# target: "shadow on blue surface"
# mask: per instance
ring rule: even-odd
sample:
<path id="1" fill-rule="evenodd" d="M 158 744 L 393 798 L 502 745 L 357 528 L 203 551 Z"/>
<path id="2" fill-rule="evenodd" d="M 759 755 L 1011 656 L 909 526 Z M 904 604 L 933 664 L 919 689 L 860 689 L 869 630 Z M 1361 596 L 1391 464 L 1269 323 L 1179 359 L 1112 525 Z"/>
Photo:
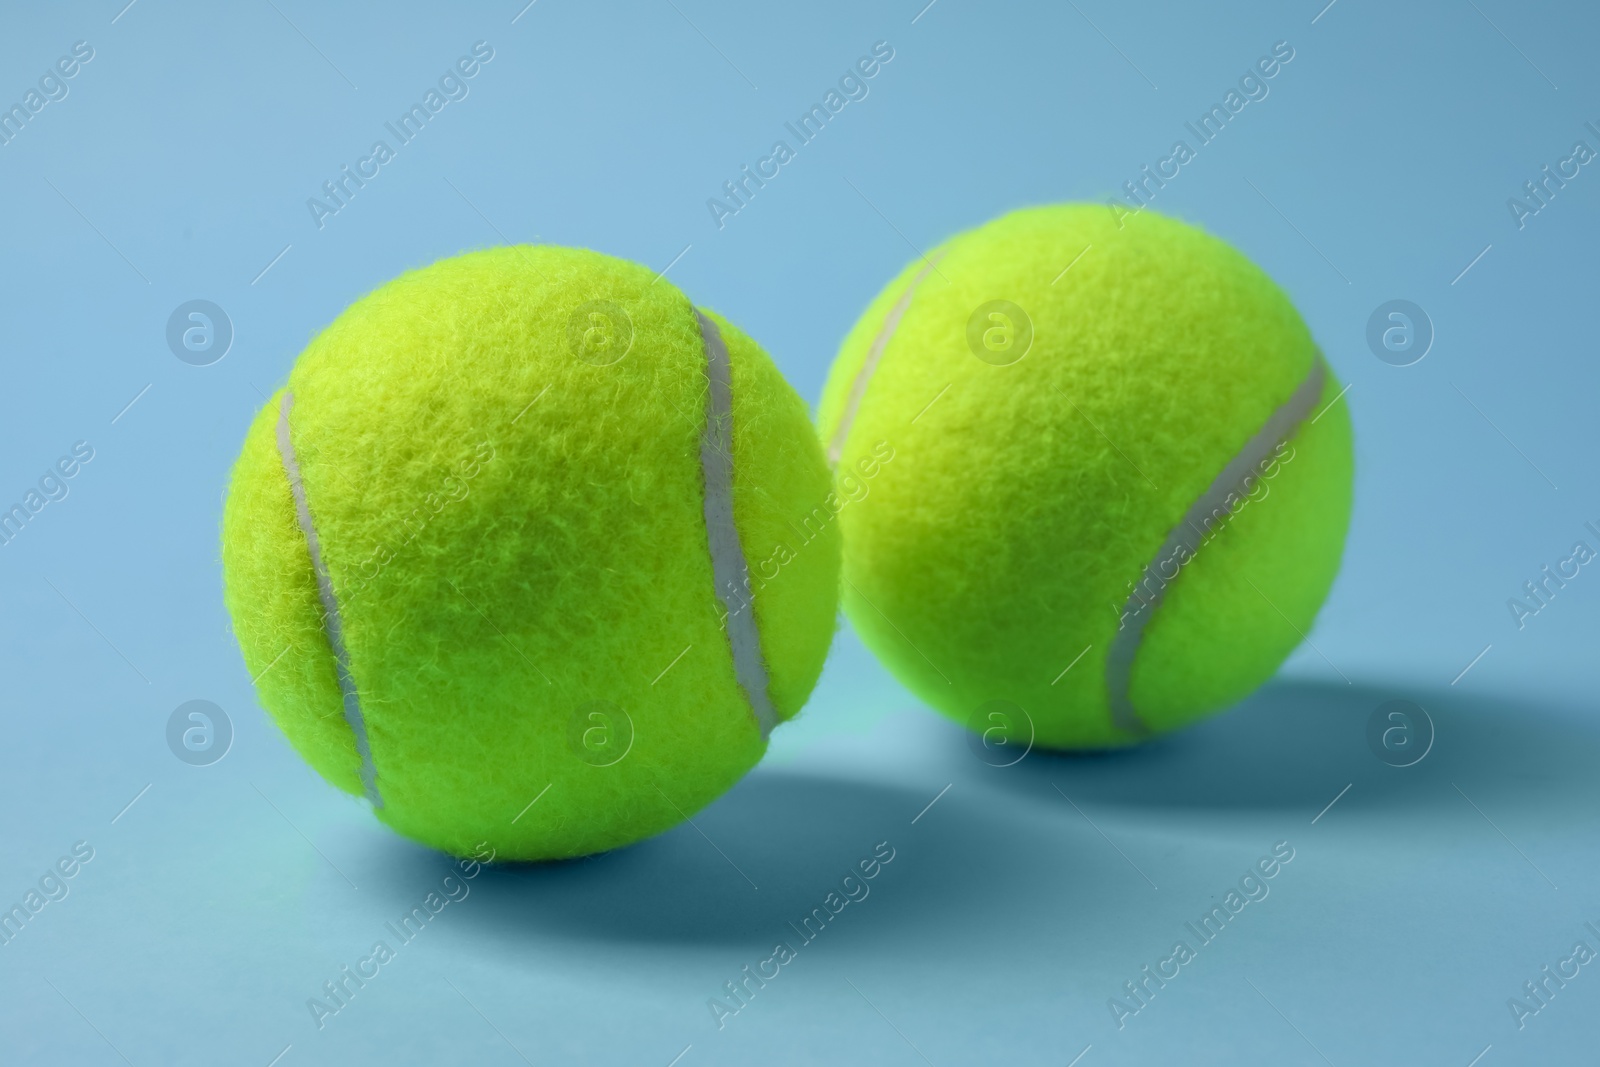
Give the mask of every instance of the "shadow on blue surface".
<path id="1" fill-rule="evenodd" d="M 1586 819 L 1570 788 L 1600 761 L 1598 732 L 1570 710 L 1507 699 L 1286 681 L 1271 685 L 1227 714 L 1135 749 L 1086 756 L 1032 752 L 1011 767 L 990 767 L 974 755 L 963 731 L 930 715 L 936 771 L 952 782 L 951 792 L 913 825 L 932 794 L 899 785 L 797 770 L 757 771 L 687 825 L 623 850 L 569 862 L 486 868 L 473 885 L 474 904 L 461 912 L 475 936 L 532 946 L 551 940 L 762 946 L 802 940 L 794 924 L 865 886 L 866 895 L 840 908 L 820 937 L 866 910 L 873 918 L 857 927 L 858 948 L 971 920 L 975 908 L 1000 916 L 1043 905 L 1092 916 L 1128 890 L 1132 868 L 1102 862 L 1106 846 L 1097 827 L 1113 822 L 1122 836 L 1182 834 L 1172 828 L 1214 816 L 1231 824 L 1258 815 L 1278 826 L 1310 819 L 1339 795 L 1338 819 L 1413 820 L 1421 833 L 1437 818 L 1472 816 L 1462 796 L 1495 812 L 1536 804 L 1547 819 Z M 1374 709 L 1396 698 L 1425 707 L 1437 731 L 1431 750 L 1413 767 L 1390 767 L 1369 746 L 1367 728 Z M 391 837 L 366 860 L 380 877 L 365 879 L 402 911 L 412 889 L 445 871 L 445 858 Z M 844 877 L 890 848 L 895 856 L 874 878 L 846 888 Z"/>
<path id="2" fill-rule="evenodd" d="M 747 945 L 754 951 L 784 939 L 795 945 L 804 939 L 796 927 L 820 908 L 828 918 L 821 939 L 862 912 L 872 912 L 872 922 L 860 925 L 873 939 L 901 937 L 907 929 L 938 930 L 941 919 L 969 921 L 975 901 L 1002 893 L 1043 890 L 1089 901 L 1113 891 L 1122 874 L 1079 871 L 1075 857 L 1098 844 L 1093 831 L 1084 824 L 1025 816 L 973 793 L 968 800 L 946 798 L 929 817 L 911 824 L 929 796 L 893 786 L 786 771 L 754 774 L 689 825 L 623 850 L 565 863 L 509 865 L 484 870 L 473 886 L 474 906 L 462 910 L 486 937 L 539 941 L 555 936 L 575 939 Z M 397 842 L 376 858 L 384 884 L 414 886 L 442 867 L 442 857 Z M 861 864 L 887 854 L 872 879 L 861 878 Z"/>
<path id="3" fill-rule="evenodd" d="M 1303 811 L 1314 815 L 1348 784 L 1353 788 L 1339 803 L 1348 809 L 1389 811 L 1462 803 L 1455 786 L 1475 800 L 1492 800 L 1497 806 L 1540 805 L 1554 819 L 1584 817 L 1574 806 L 1555 803 L 1574 781 L 1589 779 L 1600 764 L 1600 728 L 1575 709 L 1541 704 L 1537 697 L 1468 696 L 1454 691 L 1283 681 L 1270 684 L 1229 712 L 1133 749 L 1085 755 L 1033 751 L 1013 767 L 992 769 L 986 784 L 1030 798 L 1060 803 L 1052 784 L 1081 802 L 1155 810 Z M 1369 722 L 1380 708 L 1397 699 L 1421 706 L 1433 724 L 1433 742 L 1419 762 L 1403 767 L 1384 762 L 1369 735 Z M 1423 727 L 1414 726 L 1411 741 L 1421 740 Z M 1389 757 L 1399 763 L 1409 757 L 1395 753 Z M 1385 719 L 1377 732 L 1398 721 Z"/>

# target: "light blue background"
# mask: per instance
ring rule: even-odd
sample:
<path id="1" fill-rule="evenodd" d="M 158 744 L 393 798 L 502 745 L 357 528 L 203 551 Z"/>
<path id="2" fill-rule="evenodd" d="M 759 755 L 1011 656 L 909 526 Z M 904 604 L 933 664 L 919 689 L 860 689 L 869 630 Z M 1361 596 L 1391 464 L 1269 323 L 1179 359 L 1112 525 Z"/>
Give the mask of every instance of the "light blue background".
<path id="1" fill-rule="evenodd" d="M 763 5 L 683 0 L 615 4 L 339 5 L 257 0 L 231 6 L 101 0 L 13 6 L 0 16 L 0 102 L 10 103 L 80 39 L 96 56 L 1 154 L 0 502 L 10 504 L 79 439 L 95 456 L 0 555 L 0 903 L 15 901 L 79 839 L 96 855 L 0 955 L 0 1060 L 31 1064 L 539 1063 L 1040 1063 L 1482 1063 L 1576 1062 L 1600 1037 L 1600 965 L 1590 965 L 1519 1032 L 1505 1002 L 1600 922 L 1600 734 L 1594 721 L 1600 576 L 1587 568 L 1519 632 L 1505 603 L 1600 519 L 1594 318 L 1599 171 L 1590 165 L 1519 231 L 1505 202 L 1600 120 L 1593 12 L 1576 3 L 1461 3 L 979 4 L 971 0 Z M 1244 248 L 1292 294 L 1348 391 L 1359 451 L 1356 509 L 1343 571 L 1313 633 L 1275 682 L 1234 712 L 1133 753 L 985 766 L 954 727 L 916 706 L 845 630 L 803 719 L 778 731 L 767 764 L 689 826 L 620 853 L 555 867 L 486 872 L 319 1032 L 305 1003 L 441 879 L 447 861 L 396 838 L 304 766 L 258 708 L 220 602 L 219 499 L 248 420 L 309 338 L 352 299 L 406 268 L 507 239 L 584 245 L 649 264 L 759 338 L 803 395 L 814 402 L 836 345 L 869 298 L 920 248 L 1025 203 L 1113 196 L 1281 39 L 1296 57 L 1155 202 Z M 1279 840 L 1297 850 L 1270 890 L 1119 1032 L 1106 1003 Z M 479 39 L 496 55 L 429 127 L 319 231 L 304 204 Z M 856 101 L 720 231 L 704 204 L 881 39 L 896 53 Z M 897 851 L 871 889 L 719 1031 L 706 1004 L 882 840 Z M 1420 701 L 1437 723 L 1436 747 L 1417 767 L 1393 769 L 1367 750 L 1367 717 L 1395 696 Z M 206 368 L 180 363 L 163 339 L 170 311 L 194 297 L 220 303 L 237 329 L 231 352 Z M 221 763 L 187 767 L 165 747 L 167 716 L 194 697 L 226 708 L 237 735 Z M 1438 333 L 1422 362 L 1396 369 L 1367 349 L 1367 316 L 1395 297 L 1421 304 Z"/>

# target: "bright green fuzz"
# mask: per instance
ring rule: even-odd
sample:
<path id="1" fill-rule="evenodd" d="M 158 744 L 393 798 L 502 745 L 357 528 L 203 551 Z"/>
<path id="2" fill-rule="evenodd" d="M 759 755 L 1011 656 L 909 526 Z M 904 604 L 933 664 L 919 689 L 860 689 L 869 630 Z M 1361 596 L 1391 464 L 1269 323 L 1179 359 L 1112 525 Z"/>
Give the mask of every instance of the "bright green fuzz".
<path id="1" fill-rule="evenodd" d="M 1353 462 L 1350 417 L 1305 325 L 1280 288 L 1238 251 L 1195 228 L 1146 211 L 1120 221 L 1101 205 L 1062 205 L 1019 211 L 952 239 L 906 268 L 873 302 L 843 344 L 824 393 L 818 423 L 842 479 L 879 450 L 894 451 L 864 499 L 845 510 L 844 608 L 863 639 L 908 688 L 945 715 L 983 730 L 997 724 L 994 710 L 1019 709 L 1040 745 L 1055 748 L 1109 748 L 1172 729 L 1238 701 L 1266 680 L 1308 632 L 1337 572 L 1351 509 Z M 1275 415 L 1298 398 L 1304 410 L 1271 454 L 1197 530 L 1205 536 L 1166 582 L 1145 583 L 1146 571 L 1194 506 Z M 1120 636 L 1139 587 L 1159 590 L 1136 643 Z M 1118 720 L 1112 695 L 1118 643 L 1136 651 L 1124 673 L 1129 722 Z M 995 300 L 1021 307 L 1026 319 L 1006 310 L 973 315 Z"/>
<path id="2" fill-rule="evenodd" d="M 528 860 L 575 856 L 622 846 L 677 824 L 724 792 L 759 760 L 767 745 L 731 652 L 727 604 L 713 578 L 703 449 L 710 396 L 707 343 L 690 300 L 648 269 L 592 252 L 525 245 L 468 253 L 404 275 L 356 302 L 309 344 L 289 375 L 288 435 L 338 615 L 329 621 L 279 440 L 283 390 L 255 418 L 232 476 L 222 528 L 227 607 L 262 702 L 302 756 L 334 786 L 374 798 L 377 816 L 400 833 L 449 852 Z M 731 517 L 749 569 L 734 602 L 754 614 L 769 703 L 778 721 L 794 716 L 815 684 L 834 629 L 839 561 L 838 524 L 801 525 L 830 492 L 829 475 L 803 404 L 759 347 L 725 320 L 709 314 L 726 346 L 731 388 Z M 370 784 L 333 650 L 341 638 L 370 753 Z"/>

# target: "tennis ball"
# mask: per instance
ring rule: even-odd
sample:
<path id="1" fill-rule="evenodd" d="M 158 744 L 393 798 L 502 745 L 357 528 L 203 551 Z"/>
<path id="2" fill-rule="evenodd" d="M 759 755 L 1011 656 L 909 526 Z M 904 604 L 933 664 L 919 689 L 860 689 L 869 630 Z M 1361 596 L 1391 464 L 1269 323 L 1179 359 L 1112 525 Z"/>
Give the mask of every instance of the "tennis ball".
<path id="1" fill-rule="evenodd" d="M 998 742 L 1061 748 L 1115 747 L 1180 726 L 1241 699 L 1269 677 L 1305 635 L 1336 574 L 1350 513 L 1353 469 L 1351 430 L 1340 387 L 1289 299 L 1264 273 L 1222 240 L 1158 214 L 1070 204 L 1018 211 L 954 238 L 915 261 L 875 299 L 843 344 L 825 389 L 818 419 L 839 483 L 854 499 L 839 515 L 845 538 L 844 609 L 863 640 L 920 699 Z"/>
<path id="2" fill-rule="evenodd" d="M 583 855 L 634 842 L 680 822 L 725 791 L 761 758 L 772 726 L 795 715 L 816 682 L 835 624 L 839 545 L 836 525 L 797 535 L 794 524 L 830 493 L 829 475 L 806 408 L 755 342 L 645 268 L 585 250 L 522 246 L 471 252 L 401 276 L 354 303 L 312 341 L 250 428 L 232 476 L 221 529 L 226 604 L 261 701 L 300 754 L 335 787 L 368 798 L 379 819 L 404 835 L 454 854 L 532 860 Z"/>

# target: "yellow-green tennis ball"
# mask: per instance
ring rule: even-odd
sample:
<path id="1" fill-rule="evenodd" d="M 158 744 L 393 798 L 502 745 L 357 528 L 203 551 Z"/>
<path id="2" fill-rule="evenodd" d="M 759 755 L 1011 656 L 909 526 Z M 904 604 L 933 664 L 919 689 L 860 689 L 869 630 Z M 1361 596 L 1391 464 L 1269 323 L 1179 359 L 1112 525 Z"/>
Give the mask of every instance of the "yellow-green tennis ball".
<path id="1" fill-rule="evenodd" d="M 222 519 L 227 607 L 261 700 L 297 750 L 331 784 L 369 799 L 381 820 L 407 836 L 452 853 L 521 860 L 576 856 L 631 843 L 680 822 L 730 787 L 764 753 L 769 729 L 796 714 L 816 681 L 834 628 L 839 561 L 836 524 L 799 532 L 804 518 L 830 493 L 829 474 L 804 405 L 756 343 L 643 267 L 587 251 L 526 245 L 465 254 L 404 275 L 356 302 L 314 339 L 248 432 Z"/>
<path id="2" fill-rule="evenodd" d="M 913 693 L 957 721 L 1057 749 L 1116 746 L 1174 728 L 1238 700 L 1266 680 L 1307 633 L 1338 569 L 1351 506 L 1353 465 L 1350 424 L 1339 386 L 1290 300 L 1263 272 L 1225 242 L 1169 218 L 1080 203 L 1018 211 L 948 241 L 908 266 L 873 302 L 843 345 L 824 393 L 819 422 L 846 506 L 839 515 L 845 538 L 844 608 L 863 639 Z"/>

